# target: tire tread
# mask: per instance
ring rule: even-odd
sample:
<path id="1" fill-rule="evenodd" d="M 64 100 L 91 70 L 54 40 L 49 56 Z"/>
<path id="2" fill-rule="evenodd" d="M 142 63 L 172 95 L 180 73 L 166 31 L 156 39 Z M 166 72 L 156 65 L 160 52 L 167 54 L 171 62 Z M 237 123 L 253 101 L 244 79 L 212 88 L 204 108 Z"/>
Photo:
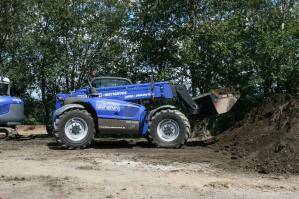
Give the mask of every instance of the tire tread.
<path id="1" fill-rule="evenodd" d="M 184 124 L 185 130 L 185 137 L 181 142 L 180 144 L 174 147 L 175 148 L 180 148 L 184 145 L 185 145 L 187 141 L 191 136 L 191 127 L 190 123 L 188 119 L 183 113 L 176 109 L 166 109 L 158 112 L 154 115 L 152 117 L 150 121 L 150 128 L 152 127 L 152 121 L 154 121 L 159 115 L 167 113 L 170 114 L 174 114 L 180 117 Z M 152 141 L 152 143 L 158 147 L 160 147 L 156 140 L 152 138 L 151 133 L 149 135 Z M 149 128 L 149 132 L 151 132 L 151 131 Z"/>
<path id="2" fill-rule="evenodd" d="M 95 126 L 94 122 L 92 122 L 92 126 L 93 125 L 91 129 L 94 129 L 93 131 L 94 131 L 91 139 L 86 143 L 82 146 L 75 147 L 66 142 L 65 143 L 61 137 L 61 133 L 58 127 L 59 127 L 61 122 L 63 118 L 68 116 L 71 114 L 77 113 L 79 112 L 85 114 L 89 119 L 93 121 L 91 114 L 87 111 L 83 109 L 72 109 L 65 112 L 57 117 L 57 119 L 55 120 L 53 133 L 54 137 L 58 143 L 59 145 L 60 143 L 61 147 L 68 149 L 84 149 L 91 145 L 92 142 L 94 138 L 95 130 Z"/>

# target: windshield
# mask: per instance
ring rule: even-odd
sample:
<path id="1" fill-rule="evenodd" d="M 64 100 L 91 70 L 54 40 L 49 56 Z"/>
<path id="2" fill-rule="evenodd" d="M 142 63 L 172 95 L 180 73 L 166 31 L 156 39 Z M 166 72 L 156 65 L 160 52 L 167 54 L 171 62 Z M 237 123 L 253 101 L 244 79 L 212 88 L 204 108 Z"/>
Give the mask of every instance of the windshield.
<path id="1" fill-rule="evenodd" d="M 129 85 L 130 83 L 129 81 L 122 79 L 110 79 L 107 78 L 103 79 L 96 79 L 92 82 L 92 86 L 96 88 L 111 87 L 122 86 Z"/>
<path id="2" fill-rule="evenodd" d="M 9 85 L 4 83 L 0 83 L 0 96 L 4 96 L 8 95 L 8 89 Z"/>

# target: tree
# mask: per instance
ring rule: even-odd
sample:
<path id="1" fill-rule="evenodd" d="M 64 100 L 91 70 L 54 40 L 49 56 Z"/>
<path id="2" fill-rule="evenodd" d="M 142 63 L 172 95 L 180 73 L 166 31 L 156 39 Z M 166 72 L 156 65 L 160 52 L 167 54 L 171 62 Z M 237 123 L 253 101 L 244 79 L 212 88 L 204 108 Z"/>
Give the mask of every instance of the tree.
<path id="1" fill-rule="evenodd" d="M 44 119 L 37 119 L 41 122 L 47 121 L 48 115 L 54 107 L 55 94 L 61 92 L 69 92 L 85 85 L 92 71 L 96 69 L 98 76 L 111 75 L 132 78 L 133 81 L 148 81 L 150 74 L 154 74 L 156 80 L 168 80 L 172 82 L 187 85 L 193 95 L 208 92 L 213 88 L 234 87 L 241 92 L 244 98 L 259 96 L 270 96 L 278 92 L 282 93 L 299 94 L 298 43 L 299 39 L 298 2 L 291 0 L 224 1 L 208 0 L 180 0 L 176 1 L 142 0 L 138 1 L 118 0 L 85 1 L 81 0 L 55 0 L 51 1 L 31 0 L 1 0 L 0 5 L 0 73 L 10 77 L 14 83 L 13 90 L 15 94 L 24 98 L 29 102 L 39 94 L 45 111 L 41 111 Z"/>

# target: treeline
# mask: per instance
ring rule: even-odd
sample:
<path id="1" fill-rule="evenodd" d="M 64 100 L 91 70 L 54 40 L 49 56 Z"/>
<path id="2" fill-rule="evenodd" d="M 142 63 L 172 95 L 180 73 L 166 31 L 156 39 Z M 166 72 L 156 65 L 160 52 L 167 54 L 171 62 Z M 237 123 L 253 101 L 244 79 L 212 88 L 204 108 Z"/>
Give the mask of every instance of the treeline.
<path id="1" fill-rule="evenodd" d="M 13 82 L 13 93 L 24 98 L 27 104 L 28 119 L 32 122 L 43 122 L 47 120 L 47 116 L 54 107 L 55 94 L 59 92 L 69 92 L 86 84 L 92 70 L 96 69 L 99 76 L 108 75 L 126 77 L 130 78 L 134 81 L 147 81 L 153 72 L 156 80 L 167 80 L 187 85 L 193 95 L 206 92 L 213 88 L 234 87 L 241 92 L 243 99 L 258 96 L 267 96 L 280 93 L 298 94 L 299 90 L 299 17 L 299 3 L 294 0 L 242 0 L 238 1 L 226 0 L 179 0 L 173 1 L 163 0 L 29 0 L 0 0 L 0 74 L 9 77 Z M 38 95 L 41 100 L 34 99 Z"/>

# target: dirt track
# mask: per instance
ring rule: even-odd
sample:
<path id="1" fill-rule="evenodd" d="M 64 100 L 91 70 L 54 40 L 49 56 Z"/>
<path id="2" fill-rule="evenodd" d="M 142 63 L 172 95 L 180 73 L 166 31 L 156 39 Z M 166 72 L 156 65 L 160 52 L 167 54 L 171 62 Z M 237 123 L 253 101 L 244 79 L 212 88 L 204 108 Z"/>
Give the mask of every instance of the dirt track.
<path id="1" fill-rule="evenodd" d="M 0 141 L 0 198 L 131 198 L 260 198 L 299 198 L 299 176 L 286 176 L 264 175 L 253 173 L 245 173 L 232 167 L 231 159 L 226 159 L 208 147 L 201 146 L 197 142 L 189 143 L 188 147 L 178 150 L 155 149 L 150 146 L 143 140 L 135 141 L 98 141 L 89 149 L 79 151 L 61 150 L 51 138 L 38 138 L 38 139 L 18 141 Z"/>

